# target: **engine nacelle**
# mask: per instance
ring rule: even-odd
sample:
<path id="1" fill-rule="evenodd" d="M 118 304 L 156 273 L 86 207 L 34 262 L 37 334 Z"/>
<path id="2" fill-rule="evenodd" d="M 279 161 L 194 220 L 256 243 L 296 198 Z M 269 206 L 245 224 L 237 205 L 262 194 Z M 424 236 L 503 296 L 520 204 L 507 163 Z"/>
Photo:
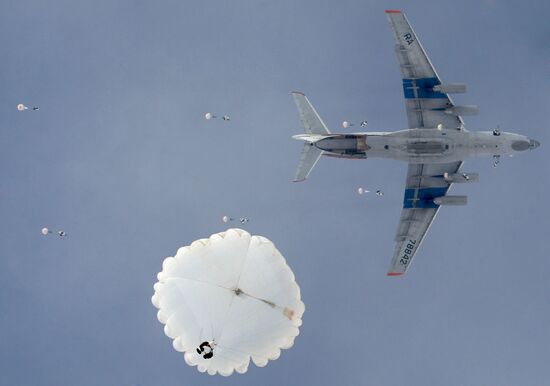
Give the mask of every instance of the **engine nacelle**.
<path id="1" fill-rule="evenodd" d="M 437 197 L 433 199 L 434 204 L 439 205 L 454 205 L 452 206 L 461 205 L 466 205 L 467 203 L 467 196 L 440 196 L 442 197 Z"/>
<path id="2" fill-rule="evenodd" d="M 446 114 L 453 115 L 458 115 L 462 116 L 471 115 L 475 115 L 479 113 L 479 107 L 475 105 L 465 105 L 463 106 L 454 106 L 450 108 L 444 110 Z"/>
<path id="3" fill-rule="evenodd" d="M 466 91 L 466 84 L 454 83 L 453 84 L 437 85 L 433 87 L 433 90 L 437 92 L 445 93 L 449 94 L 450 93 L 465 93 Z"/>
<path id="4" fill-rule="evenodd" d="M 466 183 L 477 182 L 479 179 L 479 174 L 477 173 L 469 173 L 465 172 L 461 173 L 447 173 L 447 172 L 442 175 L 447 183 Z"/>

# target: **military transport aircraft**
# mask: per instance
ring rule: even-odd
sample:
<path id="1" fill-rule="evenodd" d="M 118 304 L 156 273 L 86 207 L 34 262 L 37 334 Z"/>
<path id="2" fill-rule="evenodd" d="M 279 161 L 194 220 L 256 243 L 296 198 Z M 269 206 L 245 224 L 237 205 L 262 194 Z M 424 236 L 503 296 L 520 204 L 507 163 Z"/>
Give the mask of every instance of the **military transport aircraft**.
<path id="1" fill-rule="evenodd" d="M 495 167 L 500 156 L 533 149 L 539 146 L 539 142 L 522 135 L 495 130 L 482 132 L 468 132 L 460 115 L 476 114 L 477 106 L 459 106 L 454 104 L 449 94 L 466 92 L 465 84 L 443 84 L 404 14 L 397 10 L 387 10 L 386 14 L 392 29 L 395 41 L 395 49 L 403 78 L 403 86 L 409 129 L 392 132 L 367 132 L 344 134 L 332 134 L 302 92 L 292 92 L 306 134 L 296 135 L 292 138 L 305 142 L 298 168 L 295 177 L 295 181 L 304 181 L 322 155 L 341 158 L 358 159 L 381 157 L 408 162 L 408 169 L 403 207 L 395 239 L 396 245 L 387 276 L 403 275 L 407 270 L 441 205 L 464 205 L 467 201 L 467 196 L 453 196 L 446 194 L 453 183 L 470 183 L 478 180 L 478 174 L 461 171 L 463 160 L 470 156 L 493 156 Z"/>

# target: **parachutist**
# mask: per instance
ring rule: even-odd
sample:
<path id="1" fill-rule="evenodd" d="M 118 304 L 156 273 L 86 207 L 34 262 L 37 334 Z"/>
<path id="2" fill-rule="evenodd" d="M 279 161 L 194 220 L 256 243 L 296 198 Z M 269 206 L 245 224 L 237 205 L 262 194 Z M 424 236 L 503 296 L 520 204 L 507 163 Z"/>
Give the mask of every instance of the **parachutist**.
<path id="1" fill-rule="evenodd" d="M 239 221 L 242 225 L 243 224 L 250 221 L 249 220 L 248 218 L 240 218 Z"/>
<path id="2" fill-rule="evenodd" d="M 470 179 L 469 175 L 465 173 L 462 173 L 463 178 L 467 181 Z"/>
<path id="3" fill-rule="evenodd" d="M 203 357 L 205 359 L 211 359 L 213 356 L 213 349 L 209 342 L 206 341 L 201 343 L 199 347 L 196 349 L 197 353 Z"/>
<path id="4" fill-rule="evenodd" d="M 383 196 L 384 194 L 384 192 L 380 190 L 377 190 L 376 193 L 377 196 Z"/>
<path id="5" fill-rule="evenodd" d="M 230 121 L 230 117 L 227 115 L 225 115 L 221 118 L 225 121 Z"/>
<path id="6" fill-rule="evenodd" d="M 62 237 L 66 236 L 66 232 L 61 230 L 62 231 L 58 231 L 58 235 L 61 237 Z"/>
<path id="7" fill-rule="evenodd" d="M 367 125 L 367 121 L 365 120 L 366 121 L 362 121 L 360 125 L 362 127 L 366 127 Z"/>
<path id="8" fill-rule="evenodd" d="M 37 106 L 36 106 L 31 109 L 34 111 L 38 111 L 40 108 Z"/>
<path id="9" fill-rule="evenodd" d="M 499 129 L 498 127 L 493 130 L 493 135 L 496 136 L 500 136 L 500 127 Z"/>
<path id="10" fill-rule="evenodd" d="M 493 167 L 497 167 L 497 166 L 500 162 L 500 155 L 494 155 L 493 158 Z"/>

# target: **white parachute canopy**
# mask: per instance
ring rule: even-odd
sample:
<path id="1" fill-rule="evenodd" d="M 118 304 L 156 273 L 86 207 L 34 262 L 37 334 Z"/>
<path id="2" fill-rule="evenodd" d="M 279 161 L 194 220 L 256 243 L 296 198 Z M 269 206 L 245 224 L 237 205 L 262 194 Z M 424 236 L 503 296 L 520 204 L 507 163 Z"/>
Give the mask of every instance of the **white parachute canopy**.
<path id="1" fill-rule="evenodd" d="M 216 118 L 215 117 L 212 113 L 208 112 L 204 114 L 205 119 L 207 120 L 211 120 L 212 118 Z"/>
<path id="2" fill-rule="evenodd" d="M 305 307 L 300 298 L 300 289 L 295 281 L 294 274 L 272 242 L 262 236 L 252 236 L 242 229 L 229 229 L 225 232 L 212 235 L 209 239 L 197 240 L 190 245 L 179 249 L 176 256 L 166 258 L 154 289 L 152 302 L 158 309 L 158 320 L 165 325 L 164 332 L 172 339 L 174 349 L 183 353 L 187 364 L 198 367 L 198 371 L 229 376 L 235 371 L 242 373 L 247 371 L 251 359 L 259 367 L 265 366 L 269 360 L 278 359 L 281 349 L 290 348 L 299 332 Z"/>
<path id="3" fill-rule="evenodd" d="M 17 105 L 17 110 L 19 111 L 23 111 L 28 109 L 28 107 L 21 103 Z"/>
<path id="4" fill-rule="evenodd" d="M 47 235 L 52 232 L 46 227 L 42 228 L 41 231 L 42 235 Z"/>
<path id="5" fill-rule="evenodd" d="M 349 128 L 347 127 L 353 126 L 353 124 L 346 120 L 343 120 L 341 124 L 344 129 Z"/>
<path id="6" fill-rule="evenodd" d="M 362 195 L 370 192 L 369 190 L 362 188 L 364 187 L 360 187 L 357 189 L 357 193 L 360 195 Z"/>

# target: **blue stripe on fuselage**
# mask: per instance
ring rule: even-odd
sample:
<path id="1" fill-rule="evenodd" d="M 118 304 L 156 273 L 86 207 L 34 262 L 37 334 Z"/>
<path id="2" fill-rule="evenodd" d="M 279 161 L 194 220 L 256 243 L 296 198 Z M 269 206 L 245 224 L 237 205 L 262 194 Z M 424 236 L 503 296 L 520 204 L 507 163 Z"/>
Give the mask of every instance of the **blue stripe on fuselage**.
<path id="1" fill-rule="evenodd" d="M 403 208 L 436 208 L 439 206 L 433 202 L 433 198 L 444 196 L 449 188 L 447 187 L 439 187 L 435 188 L 422 188 L 418 189 L 418 195 L 415 201 L 415 193 L 417 189 L 413 188 L 409 188 L 405 190 Z"/>
<path id="2" fill-rule="evenodd" d="M 439 92 L 433 90 L 433 86 L 441 84 L 437 78 L 420 78 L 414 79 L 405 78 L 403 81 L 404 97 L 407 99 L 415 99 L 415 86 L 417 92 L 418 98 L 431 98 L 433 99 L 438 98 L 442 99 L 447 98 L 446 94 Z"/>

